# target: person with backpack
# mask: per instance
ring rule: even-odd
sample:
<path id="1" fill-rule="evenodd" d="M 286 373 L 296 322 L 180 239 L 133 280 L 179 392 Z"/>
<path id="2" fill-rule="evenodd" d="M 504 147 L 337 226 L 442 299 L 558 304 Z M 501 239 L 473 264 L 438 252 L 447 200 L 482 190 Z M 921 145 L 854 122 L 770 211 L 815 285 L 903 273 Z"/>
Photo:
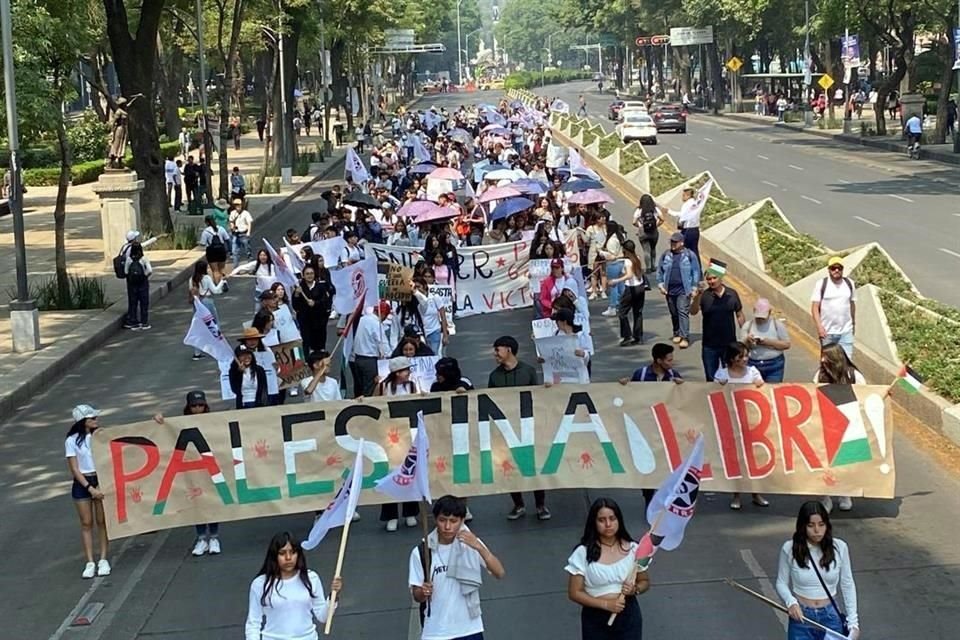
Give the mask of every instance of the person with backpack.
<path id="1" fill-rule="evenodd" d="M 658 207 L 650 194 L 642 194 L 633 216 L 633 224 L 637 229 L 640 243 L 643 253 L 647 273 L 655 271 L 656 251 L 659 238 L 659 228 L 664 222 L 663 213 L 667 211 L 665 207 Z"/>
<path id="2" fill-rule="evenodd" d="M 126 279 L 126 262 L 133 244 L 140 241 L 141 233 L 136 230 L 129 230 L 126 235 L 126 241 L 122 246 L 113 260 L 113 265 L 115 276 L 119 279 Z"/>
<path id="3" fill-rule="evenodd" d="M 150 330 L 151 326 L 148 321 L 149 301 L 150 294 L 149 285 L 149 277 L 152 273 L 152 266 L 144 254 L 142 245 L 138 242 L 133 242 L 126 258 L 124 272 L 127 285 L 128 309 L 124 328 L 134 330 Z"/>
<path id="4" fill-rule="evenodd" d="M 204 219 L 206 225 L 201 234 L 200 244 L 205 247 L 205 257 L 213 273 L 222 276 L 224 272 L 224 266 L 227 259 L 227 246 L 231 241 L 229 233 L 226 229 L 218 224 L 214 215 L 208 214 Z"/>
<path id="5" fill-rule="evenodd" d="M 841 346 L 849 358 L 853 358 L 856 308 L 855 287 L 852 279 L 844 276 L 844 267 L 842 257 L 834 256 L 828 259 L 828 277 L 821 279 L 815 284 L 811 299 L 811 313 L 822 346 L 835 343 Z"/>

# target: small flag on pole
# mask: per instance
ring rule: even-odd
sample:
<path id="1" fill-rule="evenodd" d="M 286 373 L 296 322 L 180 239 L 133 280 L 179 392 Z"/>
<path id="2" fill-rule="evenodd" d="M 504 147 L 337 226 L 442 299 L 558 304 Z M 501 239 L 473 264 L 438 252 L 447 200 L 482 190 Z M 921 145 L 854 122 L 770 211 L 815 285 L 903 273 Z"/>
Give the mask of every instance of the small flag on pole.
<path id="1" fill-rule="evenodd" d="M 311 550 L 317 547 L 330 529 L 343 526 L 353 518 L 358 502 L 361 490 L 363 471 L 363 450 L 364 442 L 361 438 L 353 466 L 349 474 L 344 480 L 342 486 L 334 499 L 319 518 L 315 522 L 306 540 L 302 543 L 302 547 L 307 550 Z"/>
<path id="2" fill-rule="evenodd" d="M 669 551 L 676 549 L 682 542 L 686 526 L 693 517 L 700 486 L 703 465 L 704 445 L 703 436 L 700 435 L 688 456 L 658 488 L 647 509 L 647 520 L 654 523 L 657 536 L 663 538 L 657 547 Z"/>
<path id="3" fill-rule="evenodd" d="M 722 277 L 726 275 L 727 269 L 727 263 L 711 258 L 706 272 L 714 275 L 718 277 Z"/>
<path id="4" fill-rule="evenodd" d="M 908 366 L 904 364 L 900 370 L 897 382 L 907 393 L 915 394 L 919 392 L 924 383 L 924 379 L 916 372 Z"/>
<path id="5" fill-rule="evenodd" d="M 417 432 L 414 439 L 402 464 L 376 483 L 375 489 L 399 501 L 408 502 L 417 502 L 421 500 L 432 503 L 429 481 L 429 440 L 422 411 L 417 414 L 418 423 Z"/>
<path id="6" fill-rule="evenodd" d="M 218 325 L 217 320 L 212 312 L 195 297 L 194 302 L 194 313 L 187 333 L 184 338 L 183 343 L 201 351 L 221 362 L 230 363 L 234 357 L 234 351 L 230 344 L 223 335 Z"/>

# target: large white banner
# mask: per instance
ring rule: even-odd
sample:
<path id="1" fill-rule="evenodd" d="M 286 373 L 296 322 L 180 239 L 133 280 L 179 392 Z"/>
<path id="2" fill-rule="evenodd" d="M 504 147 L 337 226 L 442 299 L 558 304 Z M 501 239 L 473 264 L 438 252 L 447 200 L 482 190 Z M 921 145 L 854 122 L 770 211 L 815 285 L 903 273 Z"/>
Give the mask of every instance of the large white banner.
<path id="1" fill-rule="evenodd" d="M 530 246 L 527 241 L 458 248 L 459 266 L 459 276 L 455 288 L 456 312 L 459 317 L 517 309 L 531 306 L 533 300 L 529 284 L 528 266 Z M 365 247 L 368 255 L 374 254 L 379 262 L 393 262 L 412 267 L 421 259 L 421 249 L 367 243 Z"/>

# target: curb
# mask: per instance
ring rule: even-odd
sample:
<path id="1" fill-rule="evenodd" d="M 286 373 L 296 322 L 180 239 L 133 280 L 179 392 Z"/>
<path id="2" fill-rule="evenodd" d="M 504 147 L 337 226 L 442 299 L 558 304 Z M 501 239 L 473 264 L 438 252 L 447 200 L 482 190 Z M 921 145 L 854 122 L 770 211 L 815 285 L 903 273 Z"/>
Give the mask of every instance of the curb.
<path id="1" fill-rule="evenodd" d="M 120 330 L 124 312 L 118 312 L 117 302 L 92 318 L 85 325 L 105 321 L 104 325 L 91 334 L 68 336 L 41 350 L 37 355 L 24 365 L 20 383 L 0 392 L 0 416 L 12 416 L 21 405 L 57 379 L 78 361 L 90 354 Z M 342 166 L 345 157 L 340 157 L 321 172 L 264 211 L 257 219 L 261 223 L 268 222 L 282 212 L 295 200 L 321 181 L 328 178 Z M 190 265 L 150 290 L 151 302 L 162 299 L 186 281 L 192 272 L 194 260 L 190 260 Z M 202 256 L 202 250 L 196 248 L 191 252 L 197 257 Z M 36 371 L 30 372 L 33 367 Z"/>

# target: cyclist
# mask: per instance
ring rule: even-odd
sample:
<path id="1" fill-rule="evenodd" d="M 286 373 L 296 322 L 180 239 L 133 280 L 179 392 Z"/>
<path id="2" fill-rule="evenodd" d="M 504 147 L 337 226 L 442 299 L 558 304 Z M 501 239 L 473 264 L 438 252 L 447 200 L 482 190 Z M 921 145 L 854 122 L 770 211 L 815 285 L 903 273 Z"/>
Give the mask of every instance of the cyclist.
<path id="1" fill-rule="evenodd" d="M 907 135 L 908 145 L 908 150 L 919 150 L 922 131 L 922 120 L 920 114 L 913 114 L 907 121 L 904 126 L 904 129 Z"/>

